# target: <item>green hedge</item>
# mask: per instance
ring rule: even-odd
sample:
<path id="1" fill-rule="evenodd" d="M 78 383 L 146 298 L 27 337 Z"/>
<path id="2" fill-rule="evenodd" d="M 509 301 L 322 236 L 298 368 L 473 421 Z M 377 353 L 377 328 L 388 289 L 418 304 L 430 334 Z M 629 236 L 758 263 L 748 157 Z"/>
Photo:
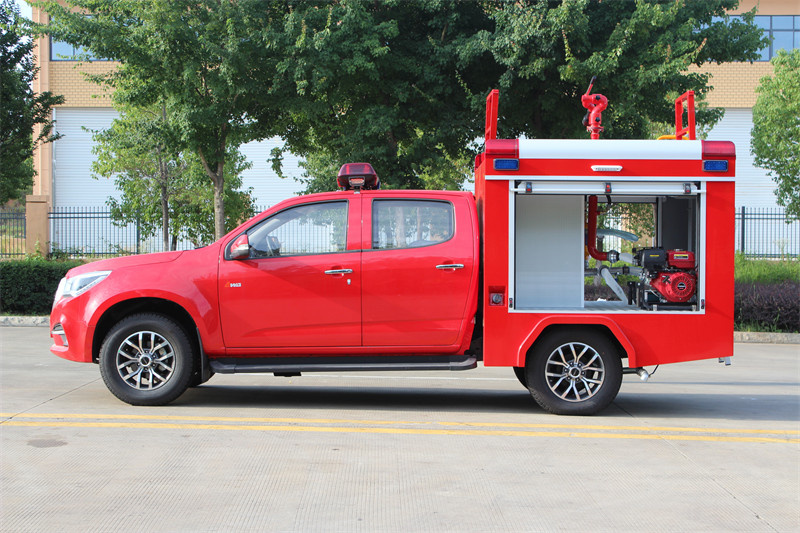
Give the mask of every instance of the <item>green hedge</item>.
<path id="1" fill-rule="evenodd" d="M 737 281 L 735 289 L 735 324 L 737 330 L 800 333 L 800 282 L 788 281 L 772 284 L 751 284 Z"/>
<path id="2" fill-rule="evenodd" d="M 83 264 L 83 261 L 50 261 L 39 258 L 27 258 L 23 260 L 0 261 L 0 313 L 10 314 L 39 315 L 48 315 L 52 307 L 54 296 L 60 280 L 66 273 L 70 269 Z"/>

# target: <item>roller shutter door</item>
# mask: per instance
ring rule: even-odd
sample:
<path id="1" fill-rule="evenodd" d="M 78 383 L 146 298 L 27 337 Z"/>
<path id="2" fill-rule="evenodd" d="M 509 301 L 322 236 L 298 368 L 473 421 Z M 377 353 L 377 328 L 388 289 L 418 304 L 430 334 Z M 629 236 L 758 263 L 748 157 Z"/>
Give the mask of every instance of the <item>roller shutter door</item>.
<path id="1" fill-rule="evenodd" d="M 287 177 L 282 179 L 275 173 L 269 160 L 272 149 L 282 145 L 282 141 L 277 137 L 268 140 L 248 143 L 240 147 L 241 153 L 252 163 L 252 167 L 243 173 L 243 189 L 252 188 L 252 194 L 254 202 L 257 208 L 264 209 L 277 203 L 300 193 L 304 185 L 292 178 L 301 176 L 303 170 L 299 165 L 300 159 L 292 154 L 284 154 L 282 170 Z M 331 176 L 331 183 L 335 183 L 335 176 Z"/>
<path id="2" fill-rule="evenodd" d="M 117 116 L 116 110 L 108 108 L 55 108 L 56 130 L 64 136 L 54 143 L 54 207 L 103 207 L 110 196 L 119 197 L 112 179 L 94 180 L 91 176 L 91 163 L 95 158 L 91 151 L 94 145 L 91 132 L 83 129 L 100 130 L 108 128 Z M 260 207 L 270 206 L 298 194 L 304 186 L 292 178 L 301 176 L 302 170 L 299 166 L 299 158 L 291 154 L 284 154 L 283 172 L 289 177 L 282 179 L 275 174 L 268 160 L 272 149 L 282 144 L 279 138 L 264 141 L 247 143 L 239 149 L 254 166 L 243 173 L 243 188 L 253 188 L 254 203 Z"/>
<path id="3" fill-rule="evenodd" d="M 103 206 L 110 195 L 117 195 L 113 180 L 103 178 L 96 180 L 91 177 L 91 163 L 95 158 L 91 151 L 94 145 L 91 132 L 83 129 L 99 130 L 108 128 L 117 114 L 112 108 L 55 108 L 54 115 L 56 123 L 55 130 L 64 136 L 53 144 L 53 206 L 58 207 L 78 207 Z"/>
<path id="4" fill-rule="evenodd" d="M 734 142 L 736 147 L 736 204 L 738 208 L 743 205 L 748 207 L 771 208 L 778 207 L 775 199 L 774 190 L 777 186 L 765 170 L 754 166 L 750 148 L 752 124 L 752 108 L 726 108 L 724 117 L 711 131 L 708 136 L 708 140 L 728 140 Z"/>

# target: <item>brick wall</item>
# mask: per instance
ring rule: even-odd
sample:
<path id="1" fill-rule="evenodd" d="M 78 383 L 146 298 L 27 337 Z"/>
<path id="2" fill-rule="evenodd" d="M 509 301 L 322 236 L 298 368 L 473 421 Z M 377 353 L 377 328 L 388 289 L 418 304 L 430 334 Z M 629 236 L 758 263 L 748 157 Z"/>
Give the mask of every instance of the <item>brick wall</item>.
<path id="1" fill-rule="evenodd" d="M 759 15 L 800 15 L 800 5 L 798 5 L 797 0 L 741 0 L 737 9 L 729 13 L 736 14 L 749 11 L 756 6 Z"/>
<path id="2" fill-rule="evenodd" d="M 739 108 L 752 108 L 756 101 L 757 95 L 755 91 L 761 78 L 773 74 L 773 69 L 769 62 L 760 61 L 751 63 L 746 62 L 718 65 L 712 64 L 703 66 L 702 71 L 712 74 L 709 84 L 714 88 L 707 98 L 708 104 L 714 107 Z M 746 12 L 756 7 L 758 15 L 800 15 L 800 3 L 796 0 L 741 0 L 737 9 L 730 12 L 734 14 Z"/>
<path id="3" fill-rule="evenodd" d="M 754 106 L 757 96 L 755 90 L 761 78 L 773 74 L 773 68 L 769 62 L 740 62 L 719 65 L 713 64 L 703 66 L 701 70 L 696 68 L 692 70 L 700 70 L 712 74 L 709 83 L 713 88 L 707 98 L 709 105 L 715 107 L 750 108 Z"/>
<path id="4" fill-rule="evenodd" d="M 117 68 L 117 62 L 103 62 L 83 63 L 71 61 L 49 61 L 50 90 L 56 94 L 64 95 L 65 99 L 64 107 L 111 107 L 111 90 L 86 80 L 85 74 L 101 74 Z"/>

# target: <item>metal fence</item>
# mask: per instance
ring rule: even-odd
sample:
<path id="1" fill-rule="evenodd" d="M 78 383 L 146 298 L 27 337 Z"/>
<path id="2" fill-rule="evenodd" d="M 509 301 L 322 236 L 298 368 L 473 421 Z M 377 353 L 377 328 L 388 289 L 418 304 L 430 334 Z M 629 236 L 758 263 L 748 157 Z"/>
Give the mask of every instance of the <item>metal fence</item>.
<path id="1" fill-rule="evenodd" d="M 748 258 L 780 259 L 800 256 L 800 221 L 787 222 L 787 217 L 783 209 L 757 208 L 750 208 L 743 206 L 736 211 L 736 250 L 743 253 Z"/>
<path id="2" fill-rule="evenodd" d="M 0 257 L 6 257 L 23 256 L 25 252 L 26 222 L 24 207 L 15 207 L 11 208 L 0 208 Z"/>
<path id="3" fill-rule="evenodd" d="M 118 255 L 151 253 L 164 251 L 162 233 L 159 227 L 154 234 L 145 237 L 142 230 L 142 225 L 139 221 L 125 225 L 114 224 L 110 211 L 105 207 L 58 207 L 49 212 L 51 243 L 50 252 L 69 257 L 114 256 Z M 195 244 L 187 240 L 178 240 L 176 250 L 194 249 Z M 266 209 L 256 206 L 256 212 Z"/>
<path id="4" fill-rule="evenodd" d="M 73 257 L 100 256 L 112 256 L 128 254 L 140 254 L 164 251 L 161 231 L 157 230 L 154 235 L 144 237 L 139 221 L 125 225 L 114 224 L 109 210 L 104 207 L 58 207 L 49 212 L 51 246 L 51 252 L 59 255 Z M 184 250 L 194 248 L 191 242 L 178 240 L 177 249 Z"/>
<path id="5" fill-rule="evenodd" d="M 136 254 L 163 251 L 161 233 L 143 239 L 141 229 L 136 223 L 123 226 L 112 224 L 110 212 L 104 207 L 61 207 L 49 212 L 51 238 L 50 251 L 69 256 L 107 256 L 123 254 Z M 741 206 L 736 213 L 736 250 L 743 253 L 746 257 L 775 259 L 800 257 L 800 221 L 786 222 L 787 218 L 783 209 L 751 208 Z M 0 208 L 0 257 L 24 257 L 26 231 L 24 207 Z M 178 243 L 178 249 L 191 249 L 192 243 L 184 241 Z M 605 248 L 613 247 L 614 243 L 608 242 Z"/>

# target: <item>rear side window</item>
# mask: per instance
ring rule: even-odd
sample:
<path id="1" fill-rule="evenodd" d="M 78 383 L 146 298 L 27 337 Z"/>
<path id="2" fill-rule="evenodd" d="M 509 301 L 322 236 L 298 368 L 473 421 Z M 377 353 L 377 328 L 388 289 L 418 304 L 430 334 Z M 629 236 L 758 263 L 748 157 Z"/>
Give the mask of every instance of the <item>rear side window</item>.
<path id="1" fill-rule="evenodd" d="M 427 200 L 374 200 L 372 206 L 372 249 L 399 249 L 434 245 L 453 238 L 454 228 L 453 206 L 450 202 Z"/>
<path id="2" fill-rule="evenodd" d="M 279 256 L 292 256 L 343 252 L 346 248 L 347 214 L 347 201 L 337 202 L 319 203 L 302 205 L 284 210 L 267 219 L 247 232 L 251 248 L 251 257 L 256 258 Z"/>

